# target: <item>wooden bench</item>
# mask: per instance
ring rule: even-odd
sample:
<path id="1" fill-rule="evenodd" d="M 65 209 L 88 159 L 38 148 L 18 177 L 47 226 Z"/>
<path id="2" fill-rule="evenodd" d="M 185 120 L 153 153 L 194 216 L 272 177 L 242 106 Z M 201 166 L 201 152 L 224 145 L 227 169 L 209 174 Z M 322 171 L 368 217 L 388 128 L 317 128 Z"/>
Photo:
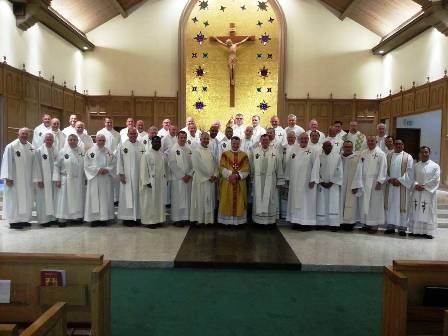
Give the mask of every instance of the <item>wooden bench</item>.
<path id="1" fill-rule="evenodd" d="M 0 336 L 16 336 L 17 334 L 17 325 L 15 324 L 0 324 Z"/>
<path id="2" fill-rule="evenodd" d="M 66 302 L 67 322 L 71 324 L 90 325 L 92 336 L 109 336 L 111 319 L 110 304 L 110 261 L 104 260 L 102 255 L 39 254 L 0 253 L 0 279 L 11 279 L 11 304 L 0 304 L 0 323 L 33 323 L 50 307 L 58 302 Z M 40 273 L 41 269 L 60 269 L 66 271 L 66 287 L 46 287 L 40 286 Z"/>
<path id="3" fill-rule="evenodd" d="M 60 302 L 55 304 L 42 315 L 33 323 L 20 334 L 20 336 L 45 336 L 49 335 L 54 336 L 66 336 L 67 334 L 66 307 L 66 303 Z"/>
<path id="4" fill-rule="evenodd" d="M 423 297 L 426 286 L 433 286 L 448 287 L 448 262 L 438 261 L 394 261 L 392 266 L 384 267 L 383 308 L 383 336 L 390 336 L 423 335 L 439 335 L 448 336 L 448 309 L 441 307 L 433 307 L 423 306 Z"/>

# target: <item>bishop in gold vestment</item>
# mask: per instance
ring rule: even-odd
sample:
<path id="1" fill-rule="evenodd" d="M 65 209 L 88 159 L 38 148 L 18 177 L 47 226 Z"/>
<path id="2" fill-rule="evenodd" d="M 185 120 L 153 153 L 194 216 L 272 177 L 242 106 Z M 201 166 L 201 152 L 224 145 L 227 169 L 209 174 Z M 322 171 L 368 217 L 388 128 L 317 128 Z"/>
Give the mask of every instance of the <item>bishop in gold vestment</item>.
<path id="1" fill-rule="evenodd" d="M 246 179 L 250 172 L 250 168 L 248 156 L 243 152 L 239 150 L 241 140 L 237 137 L 233 137 L 231 141 L 231 150 L 223 152 L 220 161 L 219 170 L 221 175 L 220 188 L 220 200 L 218 216 L 218 222 L 227 225 L 241 225 L 247 222 L 246 214 L 247 206 Z"/>

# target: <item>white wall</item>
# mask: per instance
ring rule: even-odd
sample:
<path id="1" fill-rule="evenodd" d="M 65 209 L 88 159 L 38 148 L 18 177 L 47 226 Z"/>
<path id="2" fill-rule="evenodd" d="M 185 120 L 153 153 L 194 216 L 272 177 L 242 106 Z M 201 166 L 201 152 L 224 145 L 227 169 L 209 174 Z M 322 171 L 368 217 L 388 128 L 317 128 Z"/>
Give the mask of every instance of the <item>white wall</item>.
<path id="1" fill-rule="evenodd" d="M 371 54 L 370 50 L 381 38 L 349 19 L 341 21 L 316 0 L 279 0 L 285 13 L 287 22 L 287 61 L 286 92 L 290 98 L 306 97 L 308 91 L 312 97 L 327 98 L 332 91 L 335 98 L 351 98 L 355 92 L 360 97 L 375 98 L 380 89 L 381 67 L 382 58 Z M 88 84 L 89 94 L 105 94 L 111 89 L 112 94 L 128 95 L 132 89 L 136 95 L 152 95 L 156 89 L 159 96 L 174 96 L 178 90 L 178 25 L 186 0 L 149 0 L 127 18 L 116 17 L 89 33 L 88 37 L 97 47 L 94 52 L 86 54 L 85 67 L 85 80 Z"/>
<path id="2" fill-rule="evenodd" d="M 12 11 L 12 4 L 7 0 L 0 0 L 0 53 L 1 61 L 3 61 L 3 56 L 7 56 L 7 63 L 17 68 L 22 69 L 22 64 L 25 63 L 27 71 L 35 75 L 41 70 L 43 78 L 50 79 L 54 74 L 56 83 L 62 84 L 66 80 L 68 87 L 73 88 L 76 84 L 79 92 L 83 90 L 83 53 L 78 49 L 63 39 L 43 25 L 39 24 L 34 25 L 25 32 L 16 27 L 16 21 Z"/>
<path id="3" fill-rule="evenodd" d="M 397 118 L 397 128 L 412 128 L 421 130 L 420 139 L 420 146 L 425 145 L 431 147 L 431 159 L 434 161 L 439 162 L 440 158 L 440 150 L 441 128 L 441 110 L 418 114 L 410 116 L 402 117 Z"/>
<path id="4" fill-rule="evenodd" d="M 391 88 L 393 94 L 400 90 L 400 85 L 403 85 L 404 90 L 408 89 L 412 87 L 412 82 L 415 81 L 417 86 L 423 84 L 427 81 L 426 77 L 429 75 L 431 82 L 444 76 L 444 69 L 448 69 L 448 38 L 433 27 L 383 57 L 382 92 L 383 96 L 388 95 Z"/>

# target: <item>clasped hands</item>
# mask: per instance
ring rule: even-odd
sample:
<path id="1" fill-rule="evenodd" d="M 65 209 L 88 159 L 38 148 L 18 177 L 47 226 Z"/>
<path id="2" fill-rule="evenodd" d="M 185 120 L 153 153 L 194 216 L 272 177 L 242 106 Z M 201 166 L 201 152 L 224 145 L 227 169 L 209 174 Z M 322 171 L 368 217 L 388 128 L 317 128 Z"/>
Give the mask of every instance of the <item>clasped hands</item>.
<path id="1" fill-rule="evenodd" d="M 425 186 L 423 185 L 418 184 L 415 186 L 415 190 L 419 191 L 423 191 L 425 190 Z"/>
<path id="2" fill-rule="evenodd" d="M 229 176 L 228 181 L 232 184 L 237 184 L 240 179 L 240 175 L 238 173 L 234 173 Z"/>
<path id="3" fill-rule="evenodd" d="M 401 184 L 399 180 L 395 178 L 392 178 L 388 180 L 388 183 L 393 185 L 393 186 L 397 187 L 401 186 Z"/>

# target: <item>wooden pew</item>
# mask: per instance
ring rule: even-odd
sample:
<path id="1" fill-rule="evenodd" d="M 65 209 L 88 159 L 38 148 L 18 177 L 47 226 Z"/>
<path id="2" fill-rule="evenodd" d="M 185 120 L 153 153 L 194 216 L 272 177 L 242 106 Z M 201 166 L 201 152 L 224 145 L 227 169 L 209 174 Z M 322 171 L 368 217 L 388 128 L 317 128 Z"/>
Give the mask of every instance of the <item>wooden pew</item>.
<path id="1" fill-rule="evenodd" d="M 20 336 L 45 336 L 49 335 L 54 336 L 66 336 L 67 334 L 66 307 L 66 303 L 60 302 L 55 304 L 42 315 L 33 323 L 20 334 Z"/>
<path id="2" fill-rule="evenodd" d="M 17 334 L 17 325 L 15 324 L 0 324 L 0 336 L 16 336 Z"/>
<path id="3" fill-rule="evenodd" d="M 11 279 L 11 304 L 0 304 L 0 323 L 31 323 L 38 319 L 49 307 L 58 302 L 66 302 L 67 320 L 68 324 L 90 325 L 92 336 L 110 336 L 110 261 L 104 260 L 102 255 L 41 254 L 0 253 L 0 279 Z M 41 269 L 60 269 L 66 271 L 66 287 L 40 287 L 40 273 Z"/>
<path id="4" fill-rule="evenodd" d="M 433 307 L 423 306 L 423 301 L 424 291 L 426 286 L 435 286 L 448 287 L 448 262 L 438 261 L 394 261 L 392 266 L 388 266 L 384 268 L 383 302 L 383 336 L 390 336 L 423 335 L 439 335 L 448 336 L 448 311 L 441 307 Z"/>

